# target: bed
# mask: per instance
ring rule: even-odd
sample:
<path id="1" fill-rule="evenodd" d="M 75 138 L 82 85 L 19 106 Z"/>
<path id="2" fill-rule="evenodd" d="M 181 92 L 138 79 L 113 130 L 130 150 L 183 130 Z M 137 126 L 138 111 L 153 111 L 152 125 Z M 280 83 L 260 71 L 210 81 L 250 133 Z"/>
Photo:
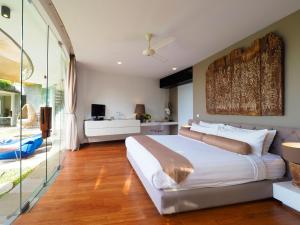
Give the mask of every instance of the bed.
<path id="1" fill-rule="evenodd" d="M 177 135 L 172 135 L 150 136 L 154 140 L 183 155 L 191 162 L 194 167 L 194 171 L 188 177 L 188 178 L 179 184 L 177 183 L 160 170 L 160 164 L 152 154 L 145 150 L 143 145 L 131 137 L 126 139 L 127 157 L 160 214 L 169 214 L 199 209 L 250 201 L 268 198 L 272 197 L 272 183 L 288 179 L 288 172 L 286 172 L 286 166 L 281 156 L 281 145 L 282 141 L 299 141 L 300 137 L 300 129 L 272 127 L 277 130 L 277 134 L 271 147 L 269 153 L 261 157 L 251 156 L 242 156 L 231 152 L 223 151 L 217 148 L 195 140 Z M 272 128 L 251 125 L 231 124 L 231 125 L 244 128 L 251 129 Z M 203 149 L 202 157 L 196 157 L 199 149 Z M 203 166 L 198 168 L 198 164 Z"/>

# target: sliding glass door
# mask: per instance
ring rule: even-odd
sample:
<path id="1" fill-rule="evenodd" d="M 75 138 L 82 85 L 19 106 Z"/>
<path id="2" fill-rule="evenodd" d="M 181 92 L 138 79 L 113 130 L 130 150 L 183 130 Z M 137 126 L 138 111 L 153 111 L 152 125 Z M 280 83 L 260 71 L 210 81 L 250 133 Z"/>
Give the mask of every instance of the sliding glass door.
<path id="1" fill-rule="evenodd" d="M 32 1 L 24 0 L 0 0 L 1 9 L 4 5 L 6 14 L 0 15 L 0 225 L 9 222 L 20 213 L 26 211 L 44 186 L 47 186 L 49 182 L 61 167 L 65 149 L 63 140 L 64 130 L 64 81 L 68 65 L 68 57 L 58 39 L 36 9 Z"/>
<path id="2" fill-rule="evenodd" d="M 4 222 L 17 215 L 17 212 L 20 208 L 20 189 L 21 163 L 19 146 L 20 144 L 20 134 L 21 130 L 18 127 L 18 117 L 21 111 L 21 101 L 22 97 L 21 90 L 21 64 L 22 42 L 22 0 L 0 0 L 1 11 L 5 6 L 6 14 L 0 16 L 0 224 L 3 224 Z M 29 56 L 23 51 L 23 60 L 28 70 L 32 67 Z M 14 14 L 8 9 L 13 8 Z M 11 151 L 8 149 L 13 149 L 16 151 Z"/>
<path id="3" fill-rule="evenodd" d="M 34 144 L 28 147 L 28 152 L 35 151 L 27 157 L 22 158 L 21 163 L 21 168 L 22 174 L 26 175 L 26 179 L 22 179 L 21 186 L 21 209 L 25 211 L 30 201 L 42 188 L 45 182 L 46 160 L 47 144 L 46 140 L 41 137 L 41 132 L 39 123 L 40 115 L 40 107 L 47 105 L 47 48 L 48 26 L 37 11 L 31 1 L 24 0 L 23 5 L 23 49 L 31 58 L 32 63 L 34 66 L 30 76 L 23 60 L 22 71 L 22 109 L 20 124 L 22 140 L 27 141 L 30 137 Z"/>
<path id="4" fill-rule="evenodd" d="M 60 43 L 54 35 L 50 29 L 49 34 L 48 44 L 49 48 L 48 53 L 48 101 L 47 105 L 52 108 L 52 131 L 48 139 L 47 170 L 47 180 L 49 181 L 55 172 L 60 166 L 60 152 L 62 148 L 61 143 L 62 128 L 61 119 L 64 109 L 64 100 L 63 69 L 61 65 L 63 63 L 62 54 Z"/>

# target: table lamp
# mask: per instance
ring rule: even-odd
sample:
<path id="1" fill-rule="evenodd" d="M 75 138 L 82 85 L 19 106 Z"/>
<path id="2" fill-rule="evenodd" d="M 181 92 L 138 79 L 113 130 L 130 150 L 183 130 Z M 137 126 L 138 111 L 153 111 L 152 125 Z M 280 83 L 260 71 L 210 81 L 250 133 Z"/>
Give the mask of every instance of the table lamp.
<path id="1" fill-rule="evenodd" d="M 145 113 L 145 105 L 143 104 L 136 104 L 135 110 L 136 118 L 136 119 L 140 120 L 144 119 L 142 118 Z"/>
<path id="2" fill-rule="evenodd" d="M 292 184 L 300 188 L 300 142 L 288 142 L 282 144 L 283 150 L 283 157 L 289 162 L 289 166 L 292 177 Z"/>

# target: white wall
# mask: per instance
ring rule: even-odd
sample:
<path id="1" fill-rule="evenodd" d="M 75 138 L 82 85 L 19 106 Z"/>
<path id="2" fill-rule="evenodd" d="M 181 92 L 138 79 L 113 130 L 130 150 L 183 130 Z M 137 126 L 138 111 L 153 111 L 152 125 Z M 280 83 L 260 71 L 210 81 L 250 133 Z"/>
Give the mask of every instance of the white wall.
<path id="1" fill-rule="evenodd" d="M 178 86 L 178 117 L 179 129 L 182 125 L 186 124 L 189 119 L 193 118 L 193 83 L 191 83 L 187 84 Z"/>
<path id="2" fill-rule="evenodd" d="M 125 118 L 132 118 L 136 103 L 142 103 L 146 105 L 146 113 L 152 114 L 152 120 L 161 120 L 165 117 L 164 108 L 167 105 L 169 97 L 169 91 L 166 89 L 159 89 L 159 80 L 150 78 L 142 77 L 101 74 L 101 72 L 94 71 L 83 64 L 79 63 L 78 68 L 78 82 L 77 116 L 80 142 L 84 143 L 86 140 L 83 133 L 83 120 L 91 117 L 91 103 L 100 104 L 106 104 L 106 116 L 109 117 L 113 116 L 117 117 L 119 111 Z"/>

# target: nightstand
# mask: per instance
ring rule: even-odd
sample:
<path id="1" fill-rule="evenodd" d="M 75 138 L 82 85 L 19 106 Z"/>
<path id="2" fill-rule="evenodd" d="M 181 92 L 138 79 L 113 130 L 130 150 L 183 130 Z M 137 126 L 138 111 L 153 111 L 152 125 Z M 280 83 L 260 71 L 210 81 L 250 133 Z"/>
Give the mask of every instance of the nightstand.
<path id="1" fill-rule="evenodd" d="M 300 212 L 300 188 L 297 187 L 292 184 L 291 181 L 287 181 L 289 182 L 284 182 L 274 183 L 273 186 L 273 197 L 278 200 L 282 202 L 284 204 L 294 209 L 299 212 Z"/>

